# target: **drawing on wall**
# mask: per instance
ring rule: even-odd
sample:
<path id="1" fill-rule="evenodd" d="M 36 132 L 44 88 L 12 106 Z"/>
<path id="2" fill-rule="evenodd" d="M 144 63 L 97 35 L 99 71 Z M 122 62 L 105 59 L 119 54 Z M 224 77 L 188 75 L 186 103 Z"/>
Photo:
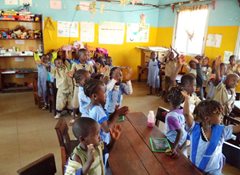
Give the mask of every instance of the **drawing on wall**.
<path id="1" fill-rule="evenodd" d="M 206 44 L 206 46 L 210 47 L 214 47 L 219 48 L 221 46 L 222 36 L 223 35 L 217 34 L 208 34 Z"/>
<path id="2" fill-rule="evenodd" d="M 79 33 L 78 31 L 79 27 L 79 23 L 77 22 L 70 22 L 62 21 L 58 21 L 57 24 L 57 29 L 58 31 L 57 36 L 60 37 L 79 37 Z"/>
<path id="3" fill-rule="evenodd" d="M 99 25 L 99 43 L 102 44 L 123 44 L 124 40 L 125 25 L 124 23 L 114 22 L 104 22 Z"/>
<path id="4" fill-rule="evenodd" d="M 94 30 L 95 32 L 94 28 L 95 26 L 93 22 L 80 22 L 80 40 L 83 42 L 94 42 Z"/>
<path id="5" fill-rule="evenodd" d="M 5 1 L 5 5 L 18 5 L 18 0 L 5 0 L 4 3 Z"/>
<path id="6" fill-rule="evenodd" d="M 127 25 L 127 42 L 148 42 L 149 40 L 149 24 L 147 24 L 143 26 L 137 23 L 130 23 L 128 24 Z"/>
<path id="7" fill-rule="evenodd" d="M 53 9 L 59 10 L 62 9 L 62 1 L 60 0 L 52 0 L 48 1 L 50 2 L 50 8 Z"/>
<path id="8" fill-rule="evenodd" d="M 32 0 L 19 0 L 19 4 L 21 5 L 30 3 L 28 4 L 32 5 Z"/>
<path id="9" fill-rule="evenodd" d="M 229 59 L 232 54 L 233 56 L 233 52 L 229 51 L 224 51 L 224 58 L 223 62 L 227 64 L 229 64 Z"/>

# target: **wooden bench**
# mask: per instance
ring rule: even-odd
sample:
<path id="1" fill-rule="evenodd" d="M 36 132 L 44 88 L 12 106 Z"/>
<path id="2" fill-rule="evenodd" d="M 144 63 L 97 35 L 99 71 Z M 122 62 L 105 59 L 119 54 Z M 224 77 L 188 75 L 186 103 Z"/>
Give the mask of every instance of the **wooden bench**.
<path id="1" fill-rule="evenodd" d="M 226 162 L 231 165 L 239 169 L 240 169 L 240 147 L 238 147 L 230 143 L 226 142 L 224 142 L 223 147 L 223 154 L 224 154 L 226 158 Z"/>

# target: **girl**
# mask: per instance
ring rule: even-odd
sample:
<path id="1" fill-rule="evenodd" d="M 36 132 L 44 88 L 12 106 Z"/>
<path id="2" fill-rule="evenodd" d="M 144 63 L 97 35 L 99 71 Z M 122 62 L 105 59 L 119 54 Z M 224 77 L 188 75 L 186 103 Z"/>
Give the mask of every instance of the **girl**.
<path id="1" fill-rule="evenodd" d="M 225 140 L 231 139 L 232 133 L 236 133 L 240 132 L 240 125 L 236 126 L 225 126 L 220 124 L 222 119 L 222 112 L 223 110 L 221 104 L 213 100 L 205 100 L 199 103 L 195 109 L 193 114 L 197 121 L 194 121 L 193 117 L 189 109 L 189 100 L 190 96 L 184 90 L 182 93 L 185 98 L 184 109 L 184 114 L 186 121 L 187 130 L 191 138 L 190 153 L 190 158 L 191 162 L 195 165 L 202 171 L 207 174 L 220 175 L 224 164 L 225 158 L 222 152 L 222 147 Z"/>
<path id="2" fill-rule="evenodd" d="M 180 109 L 180 105 L 183 103 L 184 99 L 184 98 L 181 93 L 181 89 L 178 87 L 172 87 L 169 92 L 168 97 L 169 103 L 170 101 L 171 108 L 169 113 L 167 113 L 165 120 L 165 134 L 167 138 L 172 144 L 172 155 L 177 155 L 177 148 L 183 149 L 187 137 L 187 133 L 185 130 L 185 118 L 184 118 L 182 109 Z"/>
<path id="3" fill-rule="evenodd" d="M 153 89 L 155 89 L 155 93 L 157 94 L 160 87 L 160 79 L 159 75 L 160 67 L 160 62 L 158 61 L 156 52 L 151 52 L 150 60 L 148 66 L 148 76 L 147 85 L 148 83 L 150 90 L 150 94 L 148 95 L 152 95 L 153 93 Z"/>

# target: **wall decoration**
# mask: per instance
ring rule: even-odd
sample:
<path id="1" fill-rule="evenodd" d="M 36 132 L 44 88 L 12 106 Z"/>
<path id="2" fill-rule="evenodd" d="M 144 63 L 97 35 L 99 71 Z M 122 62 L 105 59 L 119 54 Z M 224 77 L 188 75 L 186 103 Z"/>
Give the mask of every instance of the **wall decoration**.
<path id="1" fill-rule="evenodd" d="M 62 9 L 62 1 L 60 0 L 52 0 L 48 1 L 50 2 L 50 8 L 53 9 L 59 10 Z"/>
<path id="2" fill-rule="evenodd" d="M 217 34 L 208 34 L 206 44 L 206 46 L 210 47 L 214 47 L 219 48 L 221 46 L 222 36 L 223 35 Z"/>
<path id="3" fill-rule="evenodd" d="M 127 24 L 127 42 L 148 42 L 149 40 L 149 24 L 146 24 L 143 28 L 140 24 L 134 23 L 131 23 Z"/>
<path id="4" fill-rule="evenodd" d="M 79 37 L 79 33 L 78 31 L 79 27 L 79 23 L 77 22 L 70 22 L 62 21 L 58 21 L 57 24 L 57 29 L 58 31 L 57 36 L 60 37 Z"/>
<path id="5" fill-rule="evenodd" d="M 21 5 L 25 4 L 29 4 L 32 5 L 32 0 L 19 0 L 19 4 Z"/>
<path id="6" fill-rule="evenodd" d="M 91 2 L 85 1 L 80 1 L 79 6 L 80 6 L 80 10 L 83 11 L 89 11 L 90 3 Z"/>
<path id="7" fill-rule="evenodd" d="M 18 5 L 18 0 L 5 0 L 4 3 L 5 1 L 5 5 Z"/>
<path id="8" fill-rule="evenodd" d="M 83 42 L 94 42 L 94 30 L 95 32 L 94 28 L 95 26 L 93 22 L 80 22 L 80 40 Z"/>
<path id="9" fill-rule="evenodd" d="M 124 40 L 125 25 L 124 23 L 114 22 L 104 22 L 99 25 L 99 43 L 102 44 L 123 44 Z"/>

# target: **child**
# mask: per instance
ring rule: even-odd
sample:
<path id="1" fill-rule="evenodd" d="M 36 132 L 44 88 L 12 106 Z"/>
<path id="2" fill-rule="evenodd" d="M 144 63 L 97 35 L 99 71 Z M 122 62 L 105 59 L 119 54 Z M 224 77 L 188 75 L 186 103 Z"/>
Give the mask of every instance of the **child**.
<path id="1" fill-rule="evenodd" d="M 50 65 L 49 64 L 50 59 L 49 59 L 48 55 L 42 55 L 41 60 L 36 62 L 37 63 L 38 75 L 38 96 L 43 98 L 44 106 L 43 105 L 42 109 L 46 109 L 47 107 L 47 84 L 48 72 L 47 70 Z"/>
<path id="2" fill-rule="evenodd" d="M 111 70 L 109 66 L 105 64 L 101 58 L 98 58 L 96 61 L 96 65 L 95 63 L 96 67 L 96 72 L 102 74 L 103 74 L 104 78 L 104 79 L 109 80 L 110 73 L 110 69 Z"/>
<path id="3" fill-rule="evenodd" d="M 80 62 L 79 64 L 75 63 L 73 63 L 71 70 L 71 75 L 73 76 L 76 71 L 82 69 L 89 71 L 91 73 L 95 72 L 94 71 L 94 69 L 91 65 L 87 64 L 88 55 L 88 51 L 85 49 L 80 49 L 77 54 Z M 73 116 L 76 117 L 77 117 L 77 113 L 79 106 L 78 99 L 79 83 L 78 85 L 75 81 L 74 84 L 74 90 L 72 102 L 73 112 Z"/>
<path id="4" fill-rule="evenodd" d="M 78 139 L 79 143 L 79 145 L 74 149 L 72 154 L 68 160 L 65 171 L 64 175 L 78 175 L 82 174 L 97 175 L 105 175 L 105 170 L 103 157 L 105 152 L 103 152 L 104 146 L 104 145 L 100 140 L 100 128 L 98 123 L 94 120 L 90 118 L 78 118 L 74 123 L 72 128 L 74 136 Z M 111 131 L 112 139 L 113 137 L 113 142 L 120 137 L 120 129 L 116 127 Z M 110 147 L 107 148 L 110 149 Z"/>
<path id="5" fill-rule="evenodd" d="M 184 118 L 182 109 L 180 109 L 180 105 L 184 102 L 184 98 L 181 93 L 181 89 L 178 87 L 172 87 L 169 92 L 168 95 L 168 99 L 170 103 L 171 109 L 169 113 L 167 113 L 165 120 L 165 126 L 166 130 L 165 134 L 167 138 L 172 144 L 172 155 L 176 155 L 177 153 L 177 148 L 179 148 L 182 150 L 186 141 L 187 136 L 187 132 L 185 130 L 185 118 Z"/>
<path id="6" fill-rule="evenodd" d="M 182 76 L 181 81 L 181 85 L 182 89 L 186 91 L 190 97 L 190 107 L 192 113 L 194 109 L 197 104 L 201 101 L 199 97 L 197 96 L 195 92 L 196 86 L 196 79 L 194 75 L 192 74 L 186 74 Z M 182 105 L 183 107 L 183 104 Z"/>
<path id="7" fill-rule="evenodd" d="M 236 62 L 235 55 L 231 55 L 229 59 L 229 64 L 227 66 L 227 74 L 236 73 L 237 71 L 237 66 Z"/>
<path id="8" fill-rule="evenodd" d="M 148 76 L 147 85 L 148 83 L 150 90 L 150 94 L 148 95 L 152 95 L 153 93 L 153 89 L 155 89 L 155 93 L 157 94 L 159 90 L 160 86 L 160 79 L 159 75 L 160 67 L 160 63 L 157 58 L 157 53 L 155 52 L 151 52 L 150 60 L 148 66 Z"/>
<path id="9" fill-rule="evenodd" d="M 126 83 L 123 83 L 122 81 L 123 77 L 121 69 L 118 67 L 113 67 L 110 72 L 110 80 L 107 85 L 107 89 L 106 96 L 107 96 L 105 108 L 108 113 L 111 114 L 114 112 L 117 106 L 121 106 L 123 98 L 123 94 L 129 95 L 133 93 L 132 86 L 130 78 L 131 74 L 131 71 L 129 67 L 127 70 L 127 74 L 125 78 L 126 78 Z"/>
<path id="10" fill-rule="evenodd" d="M 54 62 L 55 64 L 55 68 L 51 68 L 53 69 L 51 71 L 56 80 L 56 87 L 58 88 L 56 102 L 56 109 L 57 113 L 55 117 L 56 119 L 60 117 L 61 115 L 62 110 L 64 109 L 67 104 L 67 110 L 72 110 L 72 108 L 71 104 L 73 87 L 72 80 L 69 76 L 67 67 L 65 66 L 60 58 L 56 58 Z"/>
<path id="11" fill-rule="evenodd" d="M 222 152 L 222 147 L 225 140 L 231 139 L 232 133 L 236 133 L 240 132 L 240 126 L 227 126 L 221 125 L 222 114 L 222 106 L 217 102 L 213 100 L 205 100 L 199 103 L 195 109 L 194 114 L 198 121 L 194 121 L 193 117 L 189 109 L 189 102 L 190 96 L 185 92 L 181 92 L 185 98 L 184 109 L 184 114 L 186 121 L 187 130 L 191 138 L 190 153 L 190 159 L 192 163 L 205 173 L 208 174 L 220 175 L 225 162 L 225 158 Z"/>
<path id="12" fill-rule="evenodd" d="M 85 85 L 84 87 L 84 91 L 87 97 L 88 96 L 91 100 L 91 104 L 89 112 L 89 117 L 94 119 L 95 120 L 101 125 L 101 129 L 100 134 L 103 141 L 108 144 L 110 141 L 109 128 L 111 128 L 118 118 L 118 116 L 127 114 L 128 109 L 129 108 L 125 106 L 121 108 L 116 109 L 113 114 L 109 115 L 105 112 L 104 107 L 106 101 L 105 94 L 105 86 L 103 82 L 99 80 L 94 79 L 90 79 Z"/>
<path id="13" fill-rule="evenodd" d="M 203 73 L 204 86 L 206 86 L 206 84 L 210 77 L 212 70 L 210 66 L 209 65 L 209 58 L 207 57 L 205 57 L 202 62 L 201 68 Z"/>
<path id="14" fill-rule="evenodd" d="M 91 99 L 85 95 L 84 90 L 83 88 L 87 80 L 88 81 L 90 78 L 90 73 L 87 71 L 82 69 L 75 71 L 74 77 L 77 84 L 78 82 L 79 86 L 78 98 L 79 104 L 79 111 L 81 112 L 81 116 L 84 117 L 88 117 L 89 109 L 88 110 L 91 100 Z"/>

